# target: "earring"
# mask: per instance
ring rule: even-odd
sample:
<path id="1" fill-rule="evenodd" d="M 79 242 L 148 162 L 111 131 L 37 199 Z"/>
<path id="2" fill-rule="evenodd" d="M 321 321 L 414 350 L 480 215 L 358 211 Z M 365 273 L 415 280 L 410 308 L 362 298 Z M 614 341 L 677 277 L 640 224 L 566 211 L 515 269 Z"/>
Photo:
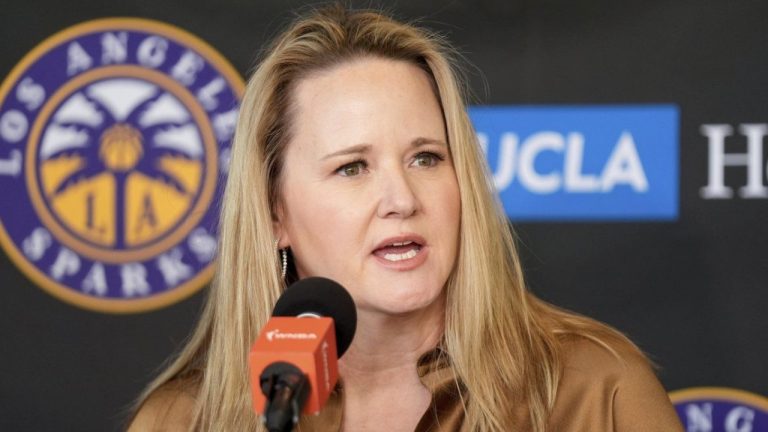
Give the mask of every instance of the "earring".
<path id="1" fill-rule="evenodd" d="M 279 239 L 275 239 L 275 246 L 274 244 L 275 249 L 277 249 L 281 257 L 281 276 L 284 280 L 287 272 L 287 248 L 283 249 L 278 249 Z"/>
<path id="2" fill-rule="evenodd" d="M 281 275 L 283 279 L 285 279 L 287 271 L 287 259 L 288 257 L 287 248 L 280 250 L 282 260 Z"/>

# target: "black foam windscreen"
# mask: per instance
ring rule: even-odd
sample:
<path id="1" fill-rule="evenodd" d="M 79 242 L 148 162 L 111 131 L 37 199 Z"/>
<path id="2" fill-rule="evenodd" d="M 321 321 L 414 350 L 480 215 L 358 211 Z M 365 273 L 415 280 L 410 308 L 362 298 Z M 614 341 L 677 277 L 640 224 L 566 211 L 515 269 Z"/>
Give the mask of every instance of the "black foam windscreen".
<path id="1" fill-rule="evenodd" d="M 333 318 L 337 345 L 337 357 L 340 358 L 352 342 L 356 328 L 357 317 L 355 304 L 350 294 L 339 284 L 329 279 L 318 277 L 312 277 L 300 280 L 288 287 L 278 300 L 273 310 L 272 316 L 297 316 L 303 314 L 313 314 Z"/>

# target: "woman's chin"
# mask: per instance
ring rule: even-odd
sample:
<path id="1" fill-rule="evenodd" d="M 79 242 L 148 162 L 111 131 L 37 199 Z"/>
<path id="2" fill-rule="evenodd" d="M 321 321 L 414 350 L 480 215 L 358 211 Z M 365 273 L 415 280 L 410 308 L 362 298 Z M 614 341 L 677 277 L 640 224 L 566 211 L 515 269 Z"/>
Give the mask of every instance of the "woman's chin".
<path id="1" fill-rule="evenodd" d="M 424 292 L 407 295 L 403 293 L 399 295 L 395 294 L 389 295 L 384 298 L 371 299 L 368 301 L 361 301 L 358 305 L 358 309 L 363 313 L 369 312 L 396 317 L 404 317 L 417 314 L 433 312 L 441 314 L 443 310 L 442 297 L 441 292 L 430 294 Z"/>

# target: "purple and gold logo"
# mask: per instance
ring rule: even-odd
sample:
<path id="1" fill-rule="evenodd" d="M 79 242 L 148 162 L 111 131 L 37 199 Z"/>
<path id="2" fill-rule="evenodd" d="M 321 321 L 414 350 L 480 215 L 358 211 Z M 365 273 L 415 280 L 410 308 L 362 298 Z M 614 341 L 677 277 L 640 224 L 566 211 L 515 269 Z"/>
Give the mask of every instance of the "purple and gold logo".
<path id="1" fill-rule="evenodd" d="M 708 387 L 701 387 L 674 391 L 670 393 L 670 397 L 681 420 L 685 426 L 687 432 L 768 432 L 768 398 L 741 390 L 728 388 Z"/>
<path id="2" fill-rule="evenodd" d="M 93 310 L 116 313 L 139 312 L 165 306 L 191 295 L 211 279 L 216 246 L 215 230 L 217 213 L 213 200 L 223 186 L 243 83 L 241 77 L 220 54 L 195 36 L 166 24 L 143 19 L 102 19 L 79 24 L 57 33 L 32 50 L 12 71 L 0 88 L 0 243 L 22 271 L 45 290 L 62 300 Z"/>

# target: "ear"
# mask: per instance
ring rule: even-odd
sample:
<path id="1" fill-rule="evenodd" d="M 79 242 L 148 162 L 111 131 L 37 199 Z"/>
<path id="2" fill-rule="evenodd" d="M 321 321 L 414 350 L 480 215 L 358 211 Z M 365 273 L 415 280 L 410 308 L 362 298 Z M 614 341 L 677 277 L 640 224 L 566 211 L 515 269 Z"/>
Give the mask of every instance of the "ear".
<path id="1" fill-rule="evenodd" d="M 281 203 L 277 203 L 273 212 L 272 213 L 272 222 L 274 238 L 278 240 L 277 249 L 283 249 L 290 246 L 290 239 L 287 231 L 285 228 L 285 212 Z"/>

